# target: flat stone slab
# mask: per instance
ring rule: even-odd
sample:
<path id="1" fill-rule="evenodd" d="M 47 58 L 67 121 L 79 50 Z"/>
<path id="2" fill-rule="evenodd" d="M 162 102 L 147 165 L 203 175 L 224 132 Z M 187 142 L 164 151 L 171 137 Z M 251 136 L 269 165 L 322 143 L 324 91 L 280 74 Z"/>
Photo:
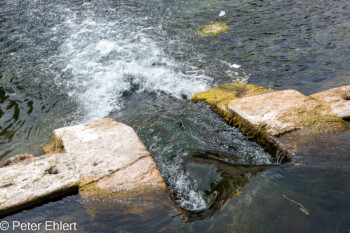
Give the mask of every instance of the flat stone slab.
<path id="1" fill-rule="evenodd" d="M 97 120 L 86 124 L 58 129 L 53 132 L 56 143 L 62 145 L 65 152 L 73 155 L 70 158 L 72 163 L 77 164 L 78 172 L 81 176 L 82 185 L 94 181 L 118 171 L 122 171 L 138 161 L 147 158 L 156 166 L 149 152 L 132 128 L 123 124 L 107 118 L 108 119 Z M 149 166 L 139 167 L 132 172 L 139 172 L 148 171 Z M 159 178 L 161 178 L 159 173 Z"/>
<path id="2" fill-rule="evenodd" d="M 0 214 L 22 209 L 30 205 L 45 201 L 53 196 L 62 195 L 72 190 L 80 189 L 82 194 L 91 197 L 103 197 L 109 195 L 119 197 L 156 190 L 167 193 L 167 187 L 153 159 L 147 149 L 138 137 L 132 128 L 116 121 L 107 118 L 80 125 L 58 129 L 53 131 L 53 142 L 45 144 L 41 147 L 46 154 L 40 157 L 25 156 L 21 155 L 16 159 L 11 158 L 14 162 L 4 161 L 5 166 L 0 169 Z"/>
<path id="3" fill-rule="evenodd" d="M 197 93 L 191 98 L 191 102 L 205 101 L 230 124 L 240 129 L 242 133 L 250 139 L 257 141 L 261 146 L 277 158 L 278 161 L 284 161 L 289 160 L 293 151 L 291 148 L 297 148 L 297 145 L 288 140 L 288 146 L 286 146 L 280 136 L 291 133 L 293 133 L 293 137 L 298 137 L 323 134 L 342 132 L 348 129 L 346 122 L 342 119 L 348 118 L 348 111 L 350 114 L 350 106 L 348 100 L 350 96 L 350 86 L 333 89 L 310 96 L 306 96 L 294 90 L 276 91 L 248 84 L 240 83 L 230 83 L 203 92 Z"/>
<path id="4" fill-rule="evenodd" d="M 344 130 L 345 125 L 336 115 L 332 116 L 320 103 L 311 97 L 302 94 L 294 90 L 285 90 L 276 92 L 258 95 L 231 100 L 228 105 L 228 109 L 254 125 L 264 129 L 273 136 L 278 135 L 302 129 L 310 134 L 314 131 L 320 132 L 327 131 L 332 131 L 336 132 Z"/>
<path id="5" fill-rule="evenodd" d="M 314 109 L 320 105 L 316 101 L 309 97 L 305 96 L 298 92 L 293 90 L 285 90 L 287 91 L 282 91 L 237 99 L 229 101 L 228 109 L 238 114 L 243 118 L 255 125 L 263 125 L 270 133 L 279 134 L 295 130 L 298 127 L 294 121 L 290 120 L 285 120 L 284 117 L 288 117 L 297 114 L 298 109 L 302 108 L 315 110 Z"/>
<path id="6" fill-rule="evenodd" d="M 11 164 L 0 169 L 0 214 L 2 215 L 8 212 L 16 211 L 41 202 L 47 199 L 63 195 L 77 189 L 80 180 L 80 176 L 76 171 L 75 164 L 70 163 L 68 154 L 63 153 L 61 154 L 53 154 L 46 156 L 28 159 L 15 164 Z"/>

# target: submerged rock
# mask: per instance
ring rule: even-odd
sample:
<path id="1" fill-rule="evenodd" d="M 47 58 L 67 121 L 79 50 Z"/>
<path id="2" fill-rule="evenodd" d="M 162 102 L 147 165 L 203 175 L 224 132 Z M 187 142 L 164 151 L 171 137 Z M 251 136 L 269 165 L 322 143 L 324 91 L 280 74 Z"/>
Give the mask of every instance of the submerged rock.
<path id="1" fill-rule="evenodd" d="M 234 196 L 239 196 L 246 185 L 250 182 L 251 178 L 259 173 L 264 171 L 271 167 L 267 165 L 236 164 L 223 160 L 219 157 L 209 155 L 209 156 L 197 155 L 194 157 L 187 157 L 186 162 L 195 166 L 198 165 L 202 166 L 204 171 L 210 167 L 215 167 L 216 172 L 221 175 L 214 180 L 210 184 L 204 192 L 207 199 L 210 203 L 209 208 L 202 211 L 200 215 L 189 214 L 189 220 L 190 222 L 207 218 L 212 216 L 217 213 L 228 200 Z M 203 176 L 203 173 L 197 173 L 198 176 Z"/>
<path id="2" fill-rule="evenodd" d="M 190 99 L 193 103 L 201 100 L 206 102 L 230 124 L 239 128 L 243 134 L 249 138 L 258 142 L 262 147 L 275 156 L 278 161 L 288 161 L 297 145 L 288 139 L 288 145 L 279 137 L 293 132 L 293 136 L 315 135 L 316 136 L 321 133 L 332 133 L 344 131 L 348 129 L 347 123 L 339 117 L 345 118 L 346 114 L 340 114 L 342 108 L 349 110 L 348 104 L 341 100 L 337 101 L 338 105 L 333 105 L 325 103 L 324 98 L 333 94 L 338 93 L 338 98 L 344 97 L 347 87 L 341 88 L 342 92 L 335 90 L 310 96 L 306 96 L 294 90 L 276 91 L 248 84 L 240 83 L 227 84 L 202 92 L 196 94 Z"/>
<path id="3" fill-rule="evenodd" d="M 204 35 L 216 35 L 224 32 L 228 30 L 229 28 L 230 27 L 226 24 L 222 22 L 213 22 L 215 23 L 201 27 L 198 31 L 199 34 Z"/>
<path id="4" fill-rule="evenodd" d="M 0 169 L 0 214 L 3 215 L 47 200 L 80 189 L 83 196 L 104 198 L 109 197 L 117 198 L 151 191 L 159 191 L 167 193 L 167 187 L 153 159 L 147 149 L 138 137 L 132 128 L 111 119 L 103 119 L 84 124 L 58 129 L 53 132 L 53 142 L 42 147 L 47 154 L 40 157 L 27 159 L 20 163 L 14 163 Z"/>

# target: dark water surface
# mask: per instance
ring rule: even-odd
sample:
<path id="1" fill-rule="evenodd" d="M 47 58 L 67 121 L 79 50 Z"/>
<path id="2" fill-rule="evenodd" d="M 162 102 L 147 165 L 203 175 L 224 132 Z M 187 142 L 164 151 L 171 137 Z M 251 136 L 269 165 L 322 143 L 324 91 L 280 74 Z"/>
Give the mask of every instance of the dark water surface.
<path id="1" fill-rule="evenodd" d="M 88 121 L 108 116 L 131 126 L 135 129 L 154 157 L 174 199 L 184 209 L 186 217 L 174 214 L 169 206 L 156 205 L 150 215 L 140 216 L 135 211 L 125 212 L 121 206 L 92 214 L 79 196 L 75 195 L 5 218 L 10 221 L 15 220 L 38 222 L 49 220 L 77 221 L 79 232 L 152 232 L 156 231 L 185 232 L 350 232 L 350 155 L 349 132 L 319 138 L 319 147 L 312 149 L 306 141 L 302 151 L 291 164 L 278 165 L 255 143 L 248 140 L 203 104 L 191 104 L 188 99 L 195 93 L 227 82 L 242 81 L 276 89 L 295 89 L 305 94 L 310 94 L 349 83 L 350 35 L 350 2 L 345 0 L 333 1 L 312 0 L 307 2 L 299 0 L 234 0 L 230 1 L 208 0 L 175 1 L 161 0 L 138 1 L 134 0 L 106 1 L 30 1 L 0 0 L 0 77 L 5 76 L 0 82 L 0 160 L 25 152 L 40 155 L 38 145 L 49 140 L 51 131 L 56 128 Z M 197 34 L 197 28 L 220 20 L 231 26 L 227 32 L 213 37 L 203 37 Z M 226 16 L 218 17 L 220 11 L 226 11 Z"/>

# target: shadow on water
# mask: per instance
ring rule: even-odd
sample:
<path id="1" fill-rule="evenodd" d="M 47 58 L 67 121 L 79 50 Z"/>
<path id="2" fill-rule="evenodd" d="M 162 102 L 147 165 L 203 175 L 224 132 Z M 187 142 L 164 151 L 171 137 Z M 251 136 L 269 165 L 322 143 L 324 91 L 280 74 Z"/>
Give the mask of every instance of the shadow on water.
<path id="1" fill-rule="evenodd" d="M 296 141 L 297 145 L 295 148 L 296 152 L 292 159 L 291 164 L 298 166 L 310 167 L 314 167 L 338 169 L 350 169 L 350 144 L 346 142 L 350 136 L 350 131 L 349 129 L 343 132 L 334 134 L 312 136 L 305 136 L 301 137 L 290 135 L 286 135 L 283 139 L 287 141 L 289 137 L 292 141 Z"/>

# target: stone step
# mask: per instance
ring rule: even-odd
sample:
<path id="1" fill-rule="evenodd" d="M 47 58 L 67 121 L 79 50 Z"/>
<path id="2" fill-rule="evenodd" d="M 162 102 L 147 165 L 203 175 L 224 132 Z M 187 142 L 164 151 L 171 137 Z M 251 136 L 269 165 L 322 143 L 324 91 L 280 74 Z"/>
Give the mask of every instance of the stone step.
<path id="1" fill-rule="evenodd" d="M 315 94 L 310 96 L 306 96 L 295 90 L 290 90 L 278 91 L 239 82 L 227 84 L 193 95 L 191 99 L 192 102 L 204 101 L 211 106 L 213 110 L 222 115 L 227 122 L 232 125 L 239 128 L 242 133 L 252 140 L 254 140 L 275 157 L 278 162 L 284 162 L 290 160 L 301 138 L 315 138 L 320 134 L 326 134 L 342 132 L 349 128 L 344 120 L 350 117 L 350 104 L 348 100 L 350 96 L 350 86 L 342 87 Z"/>
<path id="2" fill-rule="evenodd" d="M 34 205 L 43 203 L 54 198 L 66 195 L 72 192 L 80 192 L 83 198 L 97 198 L 101 199 L 126 197 L 137 194 L 144 194 L 148 192 L 162 192 L 170 199 L 166 185 L 150 153 L 132 128 L 116 121 L 107 118 L 88 123 L 54 130 L 52 142 L 40 146 L 45 154 L 39 157 L 35 157 L 31 155 L 21 155 L 15 156 L 4 162 L 0 170 L 0 215 L 4 215 L 21 210 Z"/>

